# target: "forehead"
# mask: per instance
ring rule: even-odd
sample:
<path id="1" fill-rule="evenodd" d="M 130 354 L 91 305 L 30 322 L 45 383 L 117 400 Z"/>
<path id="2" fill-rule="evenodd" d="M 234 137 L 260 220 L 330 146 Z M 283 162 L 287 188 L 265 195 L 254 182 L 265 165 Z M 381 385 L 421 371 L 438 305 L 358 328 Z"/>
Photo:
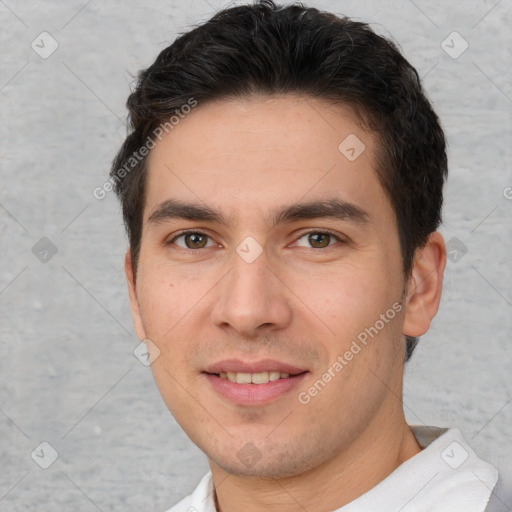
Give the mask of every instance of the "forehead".
<path id="1" fill-rule="evenodd" d="M 158 142 L 149 155 L 146 191 L 145 220 L 160 203 L 171 198 L 207 205 L 223 212 L 234 220 L 253 217 L 268 218 L 267 212 L 292 203 L 337 198 L 364 207 L 378 217 L 390 210 L 388 199 L 379 182 L 375 167 L 376 136 L 362 127 L 349 107 L 311 98 L 285 95 L 276 97 L 255 97 L 236 100 L 221 100 L 198 105 Z"/>

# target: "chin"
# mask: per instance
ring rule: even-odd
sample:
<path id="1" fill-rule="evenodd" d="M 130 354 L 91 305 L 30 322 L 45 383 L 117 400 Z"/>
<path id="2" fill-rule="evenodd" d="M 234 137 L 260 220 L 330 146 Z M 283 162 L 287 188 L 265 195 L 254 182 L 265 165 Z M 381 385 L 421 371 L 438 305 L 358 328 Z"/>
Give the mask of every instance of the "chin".
<path id="1" fill-rule="evenodd" d="M 292 453 L 281 448 L 279 452 L 272 451 L 271 447 L 260 450 L 252 443 L 248 442 L 229 459 L 223 456 L 213 457 L 208 456 L 211 465 L 217 466 L 230 475 L 241 477 L 269 479 L 280 479 L 294 477 L 312 469 L 320 463 L 311 456 L 308 456 L 303 453 Z M 226 448 L 225 453 L 229 452 Z"/>

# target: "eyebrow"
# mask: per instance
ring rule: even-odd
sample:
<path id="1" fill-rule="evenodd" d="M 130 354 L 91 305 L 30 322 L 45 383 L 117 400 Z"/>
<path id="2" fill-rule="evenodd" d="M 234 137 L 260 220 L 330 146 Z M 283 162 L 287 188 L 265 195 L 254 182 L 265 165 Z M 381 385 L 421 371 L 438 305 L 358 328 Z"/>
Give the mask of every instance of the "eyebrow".
<path id="1" fill-rule="evenodd" d="M 357 205 L 338 199 L 327 199 L 294 204 L 279 209 L 271 213 L 269 223 L 273 226 L 278 224 L 310 219 L 325 218 L 332 218 L 362 224 L 369 222 L 369 214 Z M 148 218 L 148 223 L 154 224 L 174 219 L 181 219 L 217 223 L 227 226 L 228 222 L 223 213 L 208 206 L 194 203 L 188 203 L 174 199 L 168 199 L 158 205 Z"/>

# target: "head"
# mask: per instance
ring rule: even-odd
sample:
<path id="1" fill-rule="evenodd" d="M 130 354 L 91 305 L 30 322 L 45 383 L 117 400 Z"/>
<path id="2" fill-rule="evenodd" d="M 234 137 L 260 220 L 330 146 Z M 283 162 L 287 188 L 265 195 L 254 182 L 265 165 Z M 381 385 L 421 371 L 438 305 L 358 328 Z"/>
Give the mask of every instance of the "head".
<path id="1" fill-rule="evenodd" d="M 401 392 L 403 364 L 437 311 L 445 259 L 443 241 L 436 231 L 441 219 L 442 189 L 447 170 L 445 139 L 437 117 L 423 91 L 417 73 L 392 42 L 374 33 L 368 25 L 299 5 L 280 7 L 267 0 L 254 5 L 230 8 L 182 36 L 162 52 L 148 69 L 141 72 L 135 89 L 128 99 L 129 134 L 113 163 L 111 176 L 121 203 L 130 245 L 126 265 L 133 314 L 139 338 L 149 338 L 160 354 L 151 367 L 166 404 L 194 442 L 217 464 L 233 472 L 272 475 L 293 474 L 295 468 L 322 462 L 335 446 L 345 450 L 363 428 L 398 410 L 390 389 Z M 224 395 L 225 374 L 245 365 L 264 375 L 267 369 L 297 375 L 283 380 L 281 392 L 298 398 L 284 401 L 281 395 L 253 403 Z M 236 452 L 254 445 L 263 461 L 249 466 Z M 293 420 L 274 431 L 287 413 Z M 319 438 L 329 441 L 322 449 Z"/>

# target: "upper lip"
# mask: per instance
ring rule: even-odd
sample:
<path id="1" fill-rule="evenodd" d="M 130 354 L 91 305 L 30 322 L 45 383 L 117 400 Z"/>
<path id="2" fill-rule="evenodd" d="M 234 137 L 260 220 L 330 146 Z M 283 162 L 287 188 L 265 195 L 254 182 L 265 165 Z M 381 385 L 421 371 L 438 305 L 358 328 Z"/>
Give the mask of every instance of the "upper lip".
<path id="1" fill-rule="evenodd" d="M 245 373 L 257 373 L 267 371 L 278 371 L 281 373 L 287 373 L 291 375 L 297 375 L 305 372 L 306 370 L 286 363 L 274 360 L 268 359 L 251 362 L 246 362 L 236 359 L 226 359 L 213 364 L 209 366 L 205 369 L 205 372 L 211 374 L 219 374 L 222 372 Z"/>

